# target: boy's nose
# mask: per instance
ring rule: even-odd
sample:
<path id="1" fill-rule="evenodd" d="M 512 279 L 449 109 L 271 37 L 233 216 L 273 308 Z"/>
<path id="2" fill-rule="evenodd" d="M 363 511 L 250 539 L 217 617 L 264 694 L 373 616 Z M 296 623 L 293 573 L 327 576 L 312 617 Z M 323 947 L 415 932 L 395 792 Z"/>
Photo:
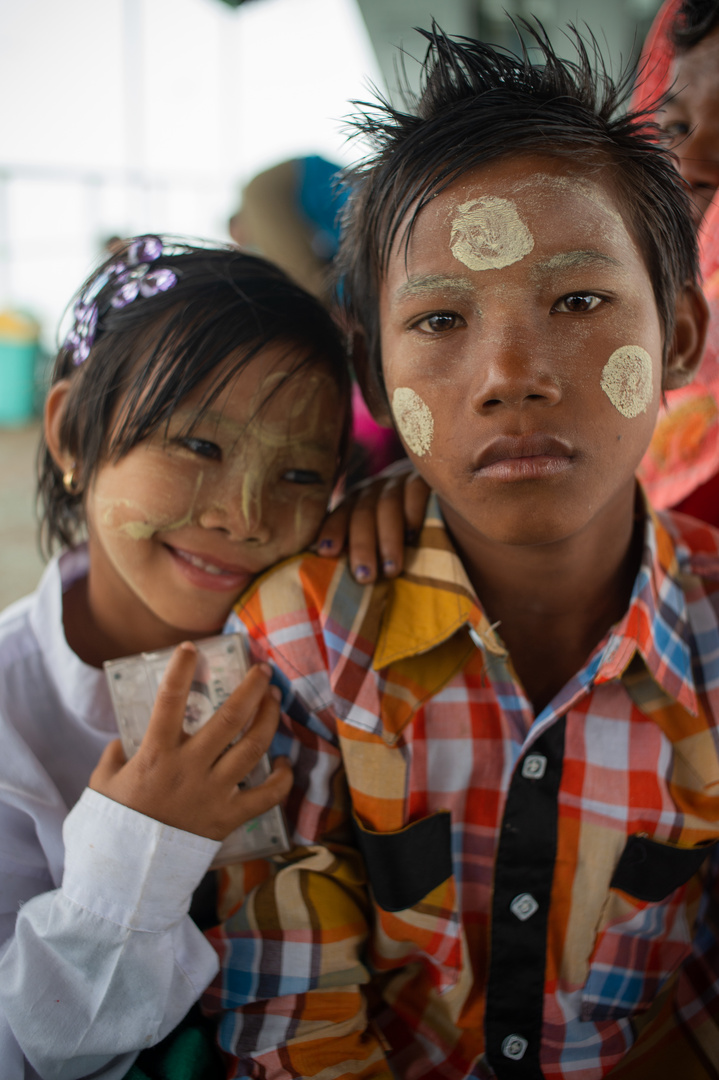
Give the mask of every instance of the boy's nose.
<path id="1" fill-rule="evenodd" d="M 536 358 L 536 351 L 530 339 L 518 339 L 514 334 L 510 338 L 481 349 L 477 361 L 473 392 L 471 396 L 473 409 L 485 411 L 503 406 L 514 407 L 525 407 L 532 404 L 555 405 L 561 400 L 562 392 L 558 381 L 547 365 Z"/>

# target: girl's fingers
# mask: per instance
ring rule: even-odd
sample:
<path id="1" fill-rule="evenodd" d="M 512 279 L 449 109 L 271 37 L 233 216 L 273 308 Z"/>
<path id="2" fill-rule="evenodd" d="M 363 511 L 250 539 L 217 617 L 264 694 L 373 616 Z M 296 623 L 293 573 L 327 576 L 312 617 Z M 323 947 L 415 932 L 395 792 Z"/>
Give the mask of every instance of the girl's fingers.
<path id="1" fill-rule="evenodd" d="M 269 732 L 257 759 L 266 751 L 272 739 L 279 717 L 279 690 L 273 688 L 268 693 L 268 686 L 272 672 L 269 665 L 264 663 L 253 666 L 240 684 L 206 724 L 192 738 L 192 751 L 214 762 L 241 735 L 260 708 L 265 697 L 273 704 L 275 717 L 270 731 L 266 724 L 253 737 L 264 739 L 265 731 Z M 242 741 L 254 732 L 257 724 L 256 719 Z"/>
<path id="2" fill-rule="evenodd" d="M 190 642 L 184 642 L 177 647 L 171 657 L 161 681 L 143 742 L 148 746 L 175 746 L 184 741 L 185 737 L 182 727 L 188 698 L 197 663 L 197 648 Z"/>
<path id="3" fill-rule="evenodd" d="M 292 786 L 293 778 L 292 770 L 289 761 L 285 758 L 278 758 L 273 763 L 272 773 L 258 786 L 241 790 L 237 787 L 233 796 L 234 810 L 236 814 L 233 827 L 237 827 L 269 810 L 287 797 Z"/>
<path id="4" fill-rule="evenodd" d="M 406 486 L 404 477 L 386 482 L 377 502 L 376 509 L 377 542 L 381 560 L 381 569 L 384 576 L 389 578 L 397 576 L 403 568 L 406 524 L 405 515 L 405 494 Z"/>
<path id="5" fill-rule="evenodd" d="M 406 481 L 404 487 L 404 502 L 405 530 L 418 536 L 423 524 L 430 492 L 430 488 L 419 473 L 413 471 Z"/>
<path id="6" fill-rule="evenodd" d="M 348 545 L 349 566 L 355 579 L 362 584 L 374 583 L 377 576 L 377 499 L 376 484 L 359 489 L 350 510 Z"/>
<path id="7" fill-rule="evenodd" d="M 219 781 L 228 780 L 233 783 L 239 783 L 249 774 L 268 750 L 278 726 L 280 716 L 279 691 L 276 687 L 269 687 L 260 699 L 250 726 L 245 728 L 240 739 L 229 746 L 225 745 L 221 750 L 214 764 L 214 772 Z"/>
<path id="8" fill-rule="evenodd" d="M 345 499 L 327 516 L 321 528 L 316 541 L 315 546 L 320 555 L 329 556 L 336 556 L 343 550 L 346 541 L 352 500 Z"/>
<path id="9" fill-rule="evenodd" d="M 126 763 L 126 759 L 120 739 L 113 739 L 105 748 L 88 782 L 88 786 L 95 790 L 102 791 L 106 782 L 114 777 Z"/>

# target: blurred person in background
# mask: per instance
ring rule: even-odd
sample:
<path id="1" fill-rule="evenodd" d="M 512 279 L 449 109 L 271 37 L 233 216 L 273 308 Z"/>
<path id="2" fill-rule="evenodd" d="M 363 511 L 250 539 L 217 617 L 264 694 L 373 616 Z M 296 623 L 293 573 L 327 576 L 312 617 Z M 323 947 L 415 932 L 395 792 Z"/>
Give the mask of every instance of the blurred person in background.
<path id="1" fill-rule="evenodd" d="M 339 245 L 341 213 L 349 192 L 342 184 L 340 166 L 318 155 L 309 155 L 282 162 L 256 175 L 243 189 L 240 206 L 229 222 L 230 236 L 240 247 L 257 252 L 276 264 L 298 283 L 329 306 L 336 307 L 331 267 Z M 348 471 L 348 484 L 355 484 L 377 473 L 404 455 L 395 432 L 376 423 L 365 403 L 359 388 L 355 383 L 352 403 L 353 421 L 352 442 Z"/>
<path id="2" fill-rule="evenodd" d="M 656 109 L 655 116 L 677 157 L 678 169 L 691 190 L 694 223 L 698 231 L 703 286 L 711 311 L 710 327 L 701 367 L 691 385 L 666 393 L 666 404 L 659 417 L 653 439 L 639 474 L 655 507 L 674 508 L 719 526 L 719 198 L 716 191 L 719 184 L 719 0 L 667 0 L 659 13 L 647 39 L 640 63 L 640 74 L 632 104 L 635 109 Z M 655 104 L 668 94 L 658 109 Z"/>

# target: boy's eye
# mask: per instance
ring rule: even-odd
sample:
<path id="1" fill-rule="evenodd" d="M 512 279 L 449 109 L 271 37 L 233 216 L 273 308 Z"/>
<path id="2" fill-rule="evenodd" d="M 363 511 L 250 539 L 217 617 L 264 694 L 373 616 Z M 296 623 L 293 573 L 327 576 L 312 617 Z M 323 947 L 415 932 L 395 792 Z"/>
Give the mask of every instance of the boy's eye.
<path id="1" fill-rule="evenodd" d="M 461 317 L 455 313 L 451 312 L 438 312 L 423 318 L 413 325 L 413 329 L 417 329 L 425 333 L 437 334 L 457 328 L 462 322 Z"/>
<path id="2" fill-rule="evenodd" d="M 562 313 L 584 313 L 594 310 L 597 306 L 603 302 L 601 297 L 594 294 L 586 293 L 574 293 L 561 298 L 554 306 L 553 310 Z"/>
<path id="3" fill-rule="evenodd" d="M 218 445 L 210 441 L 189 436 L 185 436 L 176 440 L 178 444 L 195 454 L 204 458 L 218 461 L 222 461 L 222 451 Z"/>
<path id="4" fill-rule="evenodd" d="M 322 476 L 317 472 L 313 470 L 299 469 L 288 469 L 283 474 L 282 479 L 290 483 L 305 485 L 321 484 L 324 482 Z"/>

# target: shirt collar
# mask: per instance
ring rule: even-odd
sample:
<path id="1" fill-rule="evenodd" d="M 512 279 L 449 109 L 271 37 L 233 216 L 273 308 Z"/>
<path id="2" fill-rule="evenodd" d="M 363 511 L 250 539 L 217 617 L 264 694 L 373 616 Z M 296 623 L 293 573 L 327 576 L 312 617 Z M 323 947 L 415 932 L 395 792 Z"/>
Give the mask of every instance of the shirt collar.
<path id="1" fill-rule="evenodd" d="M 674 538 L 664 522 L 650 507 L 642 493 L 645 522 L 643 554 L 627 613 L 611 632 L 598 667 L 595 682 L 602 683 L 623 675 L 636 654 L 640 656 L 649 674 L 665 695 L 677 702 L 695 716 L 700 712 L 692 666 L 692 631 L 687 608 L 686 591 L 688 577 L 698 580 L 692 572 L 690 554 L 681 541 Z"/>
<path id="2" fill-rule="evenodd" d="M 622 676 L 638 652 L 650 676 L 666 694 L 696 716 L 699 710 L 691 663 L 692 632 L 689 624 L 683 581 L 688 561 L 666 528 L 644 500 L 645 526 L 643 556 L 628 609 L 622 620 L 612 629 L 598 660 L 594 682 L 603 683 Z M 390 585 L 373 661 L 375 671 L 430 650 L 450 638 L 464 625 L 468 625 L 487 651 L 503 657 L 507 652 L 483 611 L 464 568 L 447 533 L 435 494 L 431 495 L 418 546 L 409 553 L 404 574 Z"/>
<path id="3" fill-rule="evenodd" d="M 408 552 L 403 574 L 392 582 L 374 654 L 373 667 L 378 670 L 404 659 L 427 651 L 451 637 L 460 627 L 469 624 L 489 651 L 506 655 L 506 651 L 494 632 L 477 599 L 463 565 L 446 531 L 435 493 L 430 497 L 417 548 Z"/>

